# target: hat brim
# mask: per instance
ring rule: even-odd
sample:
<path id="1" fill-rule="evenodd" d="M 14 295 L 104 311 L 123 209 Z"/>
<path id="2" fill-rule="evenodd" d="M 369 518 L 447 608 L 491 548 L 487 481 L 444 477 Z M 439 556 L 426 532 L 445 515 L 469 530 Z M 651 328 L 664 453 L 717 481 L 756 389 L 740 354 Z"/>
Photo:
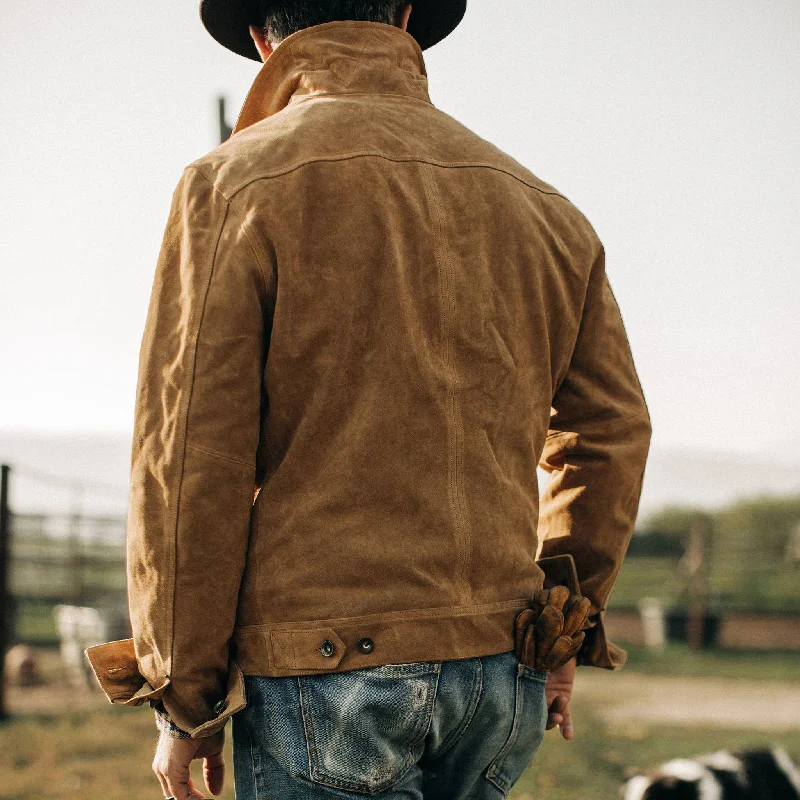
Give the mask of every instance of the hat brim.
<path id="1" fill-rule="evenodd" d="M 200 14 L 203 25 L 215 40 L 233 52 L 259 62 L 261 58 L 249 33 L 249 25 L 254 24 L 259 25 L 257 0 L 200 0 Z M 407 30 L 417 41 L 422 51 L 429 48 L 449 35 L 461 21 L 465 13 L 467 0 L 412 0 L 412 11 L 409 17 Z"/>

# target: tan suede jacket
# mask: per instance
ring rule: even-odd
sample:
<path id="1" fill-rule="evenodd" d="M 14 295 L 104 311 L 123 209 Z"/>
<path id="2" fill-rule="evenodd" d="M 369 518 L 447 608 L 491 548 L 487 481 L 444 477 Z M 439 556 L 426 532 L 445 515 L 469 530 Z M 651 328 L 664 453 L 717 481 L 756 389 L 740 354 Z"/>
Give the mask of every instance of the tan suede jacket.
<path id="1" fill-rule="evenodd" d="M 617 304 L 607 280 L 603 246 L 586 218 L 556 189 L 432 104 L 422 52 L 414 38 L 400 28 L 373 22 L 333 22 L 301 30 L 281 42 L 256 76 L 230 140 L 187 167 L 176 189 L 157 267 L 140 351 L 128 519 L 128 588 L 133 637 L 86 651 L 111 702 L 133 705 L 161 700 L 173 723 L 198 738 L 215 733 L 245 704 L 242 675 L 295 676 L 414 661 L 460 659 L 514 650 L 513 621 L 545 581 L 567 576 L 571 565 L 593 611 L 579 663 L 609 669 L 622 667 L 626 654 L 604 635 L 603 614 L 633 530 L 652 427 Z M 552 473 L 540 504 L 537 464 Z"/>

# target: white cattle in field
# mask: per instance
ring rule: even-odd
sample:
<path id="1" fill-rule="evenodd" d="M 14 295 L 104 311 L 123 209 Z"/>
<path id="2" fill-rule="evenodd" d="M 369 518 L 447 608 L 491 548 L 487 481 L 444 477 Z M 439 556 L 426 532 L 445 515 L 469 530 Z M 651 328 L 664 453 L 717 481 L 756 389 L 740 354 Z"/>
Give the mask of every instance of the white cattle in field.
<path id="1" fill-rule="evenodd" d="M 107 639 L 108 623 L 96 608 L 65 605 L 55 605 L 54 612 L 60 640 L 60 651 L 61 657 L 68 671 L 69 680 L 72 685 L 92 688 L 95 684 L 92 669 L 83 651 L 88 647 L 104 643 Z"/>

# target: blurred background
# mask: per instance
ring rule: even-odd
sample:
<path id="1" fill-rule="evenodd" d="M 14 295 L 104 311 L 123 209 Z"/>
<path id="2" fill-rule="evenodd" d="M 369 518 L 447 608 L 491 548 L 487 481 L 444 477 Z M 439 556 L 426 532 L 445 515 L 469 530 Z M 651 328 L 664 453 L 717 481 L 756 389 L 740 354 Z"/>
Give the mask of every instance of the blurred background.
<path id="1" fill-rule="evenodd" d="M 800 6 L 791 0 L 642 3 L 543 3 L 470 1 L 465 19 L 450 37 L 424 53 L 432 102 L 560 189 L 588 216 L 606 247 L 608 273 L 623 315 L 655 429 L 636 529 L 606 616 L 612 638 L 630 653 L 623 671 L 579 669 L 574 704 L 577 739 L 565 742 L 553 730 L 512 797 L 613 798 L 627 768 L 729 747 L 781 744 L 796 760 L 800 755 L 800 426 L 799 226 Z M 81 654 L 85 645 L 128 636 L 125 588 L 125 520 L 137 361 L 154 269 L 173 190 L 184 166 L 216 146 L 234 120 L 259 66 L 219 47 L 203 30 L 194 1 L 140 0 L 138 4 L 5 2 L 0 41 L 4 191 L 0 200 L 0 460 L 4 466 L 0 516 L 0 587 L 6 656 L 0 703 L 0 798 L 119 798 L 161 790 L 149 767 L 157 734 L 149 708 L 115 708 L 100 694 Z M 232 774 L 223 797 L 233 798 Z"/>

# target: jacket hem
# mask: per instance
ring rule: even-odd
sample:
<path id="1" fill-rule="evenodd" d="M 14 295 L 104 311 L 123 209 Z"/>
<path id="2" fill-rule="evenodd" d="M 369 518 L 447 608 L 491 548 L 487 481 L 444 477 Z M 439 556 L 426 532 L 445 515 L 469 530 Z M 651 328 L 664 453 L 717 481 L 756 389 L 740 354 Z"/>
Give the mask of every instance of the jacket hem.
<path id="1" fill-rule="evenodd" d="M 463 607 L 446 607 L 354 617 L 237 627 L 233 633 L 233 657 L 245 675 L 276 677 L 346 671 L 387 664 L 452 660 L 489 655 L 514 650 L 514 622 L 518 612 L 530 605 L 531 598 L 517 598 L 497 603 Z"/>

